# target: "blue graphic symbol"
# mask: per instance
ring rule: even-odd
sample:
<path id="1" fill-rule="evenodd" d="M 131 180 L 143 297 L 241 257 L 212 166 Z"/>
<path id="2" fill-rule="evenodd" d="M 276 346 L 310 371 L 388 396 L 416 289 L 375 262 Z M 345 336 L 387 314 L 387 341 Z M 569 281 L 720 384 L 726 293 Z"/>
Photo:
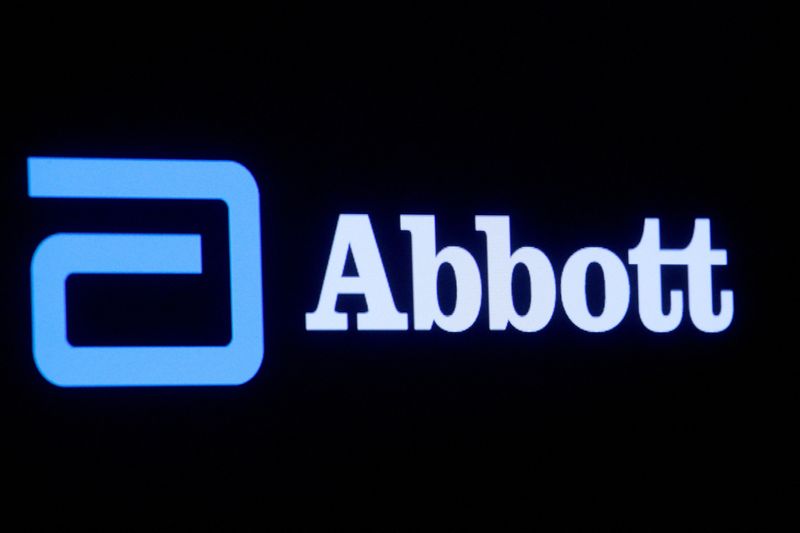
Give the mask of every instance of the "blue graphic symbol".
<path id="1" fill-rule="evenodd" d="M 68 342 L 65 283 L 70 274 L 201 274 L 201 235 L 169 234 L 58 233 L 43 239 L 34 253 L 31 265 L 33 355 L 38 370 L 52 384 L 67 387 L 121 386 L 240 385 L 253 377 L 261 365 L 264 349 L 259 194 L 255 179 L 245 167 L 233 161 L 198 161 L 56 158 L 28 158 L 29 196 L 45 198 L 221 200 L 227 205 L 229 234 L 231 317 L 231 342 L 225 346 L 73 346 Z"/>

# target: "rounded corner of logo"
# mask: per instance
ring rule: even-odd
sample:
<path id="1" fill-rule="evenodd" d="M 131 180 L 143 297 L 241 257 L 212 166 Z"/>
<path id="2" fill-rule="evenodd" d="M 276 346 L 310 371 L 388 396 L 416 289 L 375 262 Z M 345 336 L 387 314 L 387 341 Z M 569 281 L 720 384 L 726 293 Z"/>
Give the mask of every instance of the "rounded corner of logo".
<path id="1" fill-rule="evenodd" d="M 252 194 L 255 194 L 256 197 L 260 197 L 260 190 L 258 182 L 252 172 L 241 162 L 233 160 L 225 160 L 220 162 L 227 173 L 241 185 L 249 189 Z"/>
<path id="2" fill-rule="evenodd" d="M 64 379 L 64 377 L 61 373 L 53 371 L 48 365 L 40 356 L 37 356 L 37 353 L 34 349 L 34 360 L 35 366 L 40 376 L 48 383 L 53 386 L 60 388 L 68 388 L 76 385 Z"/>

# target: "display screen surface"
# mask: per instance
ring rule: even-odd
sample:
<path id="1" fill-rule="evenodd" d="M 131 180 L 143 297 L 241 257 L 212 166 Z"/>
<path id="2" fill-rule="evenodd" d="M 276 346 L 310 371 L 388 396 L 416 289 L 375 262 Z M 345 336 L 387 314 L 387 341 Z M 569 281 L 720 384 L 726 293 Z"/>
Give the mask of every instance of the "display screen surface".
<path id="1" fill-rule="evenodd" d="M 766 370 L 775 360 L 763 342 L 773 295 L 761 290 L 765 267 L 777 253 L 764 238 L 774 187 L 761 168 L 764 126 L 757 111 L 758 31 L 746 15 L 734 10 L 726 23 L 701 12 L 696 20 L 555 15 L 556 26 L 447 34 L 430 29 L 416 39 L 396 31 L 371 31 L 368 38 L 317 33 L 305 39 L 288 30 L 215 41 L 206 35 L 133 40 L 112 34 L 48 38 L 8 63 L 14 103 L 3 118 L 3 388 L 15 455 L 26 467 L 17 480 L 21 493 L 89 497 L 111 505 L 147 496 L 189 502 L 215 495 L 226 501 L 301 503 L 398 498 L 407 492 L 481 495 L 489 486 L 509 489 L 522 481 L 563 494 L 579 487 L 625 486 L 695 493 L 704 482 L 717 494 L 742 494 L 758 475 L 760 433 L 777 414 L 764 414 L 774 390 Z"/>

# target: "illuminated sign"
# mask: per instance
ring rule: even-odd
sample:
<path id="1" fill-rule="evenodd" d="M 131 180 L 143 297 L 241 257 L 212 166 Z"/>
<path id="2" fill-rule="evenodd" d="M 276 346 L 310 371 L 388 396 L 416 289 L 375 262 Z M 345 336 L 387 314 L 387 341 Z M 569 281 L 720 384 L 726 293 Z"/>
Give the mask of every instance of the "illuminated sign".
<path id="1" fill-rule="evenodd" d="M 201 274 L 201 235 L 177 234 L 54 233 L 39 244 L 31 263 L 34 362 L 44 377 L 59 386 L 237 385 L 246 382 L 259 370 L 264 350 L 259 195 L 254 177 L 240 164 L 228 161 L 187 161 L 49 158 L 29 158 L 29 196 L 40 198 L 222 200 L 228 208 L 232 342 L 225 346 L 73 346 L 67 338 L 66 279 L 73 274 Z M 355 330 L 430 330 L 435 326 L 447 332 L 461 332 L 473 327 L 480 313 L 484 291 L 479 267 L 472 253 L 460 246 L 437 246 L 435 215 L 399 215 L 399 227 L 411 235 L 413 322 L 396 305 L 368 214 L 339 214 L 316 309 L 305 315 L 306 331 L 340 331 L 349 329 L 348 314 L 335 310 L 339 295 L 362 295 L 368 309 L 356 315 Z M 615 328 L 629 312 L 631 290 L 627 266 L 617 254 L 604 247 L 584 247 L 572 253 L 558 276 L 546 253 L 530 245 L 511 250 L 510 217 L 477 215 L 474 228 L 486 236 L 488 329 L 536 332 L 549 325 L 559 298 L 569 320 L 581 330 L 598 334 Z M 693 237 L 684 249 L 662 249 L 659 218 L 646 218 L 640 242 L 627 253 L 627 264 L 635 267 L 640 321 L 650 332 L 667 333 L 677 328 L 683 317 L 685 299 L 691 321 L 700 332 L 717 333 L 729 327 L 734 313 L 733 290 L 719 290 L 719 311 L 714 311 L 713 267 L 727 265 L 727 250 L 711 248 L 711 224 L 709 218 L 695 218 Z M 438 274 L 445 264 L 455 273 L 456 293 L 454 310 L 443 313 L 437 294 Z M 602 272 L 605 296 L 601 312 L 593 315 L 587 302 L 587 270 L 596 264 Z M 532 300 L 526 312 L 520 314 L 513 303 L 512 274 L 517 267 L 527 270 Z M 667 305 L 662 304 L 662 270 L 664 266 L 684 266 L 689 274 L 687 290 L 670 289 Z M 344 275 L 348 255 L 352 257 L 358 274 Z"/>
<path id="2" fill-rule="evenodd" d="M 670 290 L 669 308 L 665 311 L 662 305 L 661 267 L 666 265 L 687 267 L 689 314 L 694 325 L 703 332 L 714 333 L 722 331 L 730 325 L 733 315 L 733 291 L 721 290 L 721 310 L 715 314 L 713 307 L 712 267 L 727 265 L 727 250 L 710 248 L 710 219 L 695 219 L 693 237 L 685 249 L 662 249 L 660 243 L 660 221 L 656 218 L 647 218 L 639 245 L 628 251 L 628 262 L 637 269 L 639 315 L 646 328 L 655 332 L 669 332 L 677 327 L 683 316 L 683 290 Z M 368 215 L 342 214 L 339 218 L 317 309 L 306 315 L 306 329 L 311 330 L 347 330 L 347 314 L 335 311 L 337 296 L 345 294 L 359 294 L 365 297 L 368 310 L 357 315 L 358 330 L 408 330 L 408 317 L 395 306 Z M 434 324 L 445 331 L 462 332 L 474 324 L 480 311 L 483 292 L 479 268 L 472 254 L 462 247 L 450 246 L 437 250 L 434 215 L 400 215 L 400 228 L 411 233 L 414 330 L 431 330 Z M 475 230 L 485 233 L 487 245 L 489 328 L 503 331 L 510 326 L 524 332 L 537 332 L 548 324 L 555 310 L 557 295 L 556 276 L 550 260 L 540 249 L 527 246 L 511 252 L 509 216 L 475 216 Z M 618 326 L 629 308 L 630 286 L 625 263 L 613 252 L 603 247 L 585 247 L 571 255 L 562 269 L 560 284 L 561 302 L 568 317 L 580 329 L 590 332 L 604 332 Z M 605 302 L 601 313 L 595 316 L 589 311 L 586 294 L 587 269 L 594 263 L 601 268 L 605 285 Z M 447 315 L 442 312 L 437 295 L 438 270 L 446 263 L 453 269 L 456 281 L 456 301 L 454 310 Z M 511 287 L 513 270 L 519 266 L 527 269 L 532 297 L 528 311 L 521 315 L 515 309 Z M 355 276 L 343 276 L 348 251 L 352 256 L 359 273 Z"/>

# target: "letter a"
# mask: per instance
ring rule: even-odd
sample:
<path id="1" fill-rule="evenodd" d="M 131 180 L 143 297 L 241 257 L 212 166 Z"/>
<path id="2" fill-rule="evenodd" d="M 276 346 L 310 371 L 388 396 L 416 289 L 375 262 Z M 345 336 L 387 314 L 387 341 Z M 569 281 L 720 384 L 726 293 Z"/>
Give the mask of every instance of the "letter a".
<path id="1" fill-rule="evenodd" d="M 368 310 L 357 314 L 357 329 L 362 330 L 408 330 L 408 318 L 406 313 L 400 313 L 395 306 L 368 214 L 341 214 L 338 220 L 317 309 L 311 313 L 306 313 L 306 330 L 348 330 L 348 318 L 346 313 L 336 311 L 335 307 L 338 296 L 342 294 L 364 294 Z M 348 250 L 352 253 L 358 276 L 343 276 Z"/>

